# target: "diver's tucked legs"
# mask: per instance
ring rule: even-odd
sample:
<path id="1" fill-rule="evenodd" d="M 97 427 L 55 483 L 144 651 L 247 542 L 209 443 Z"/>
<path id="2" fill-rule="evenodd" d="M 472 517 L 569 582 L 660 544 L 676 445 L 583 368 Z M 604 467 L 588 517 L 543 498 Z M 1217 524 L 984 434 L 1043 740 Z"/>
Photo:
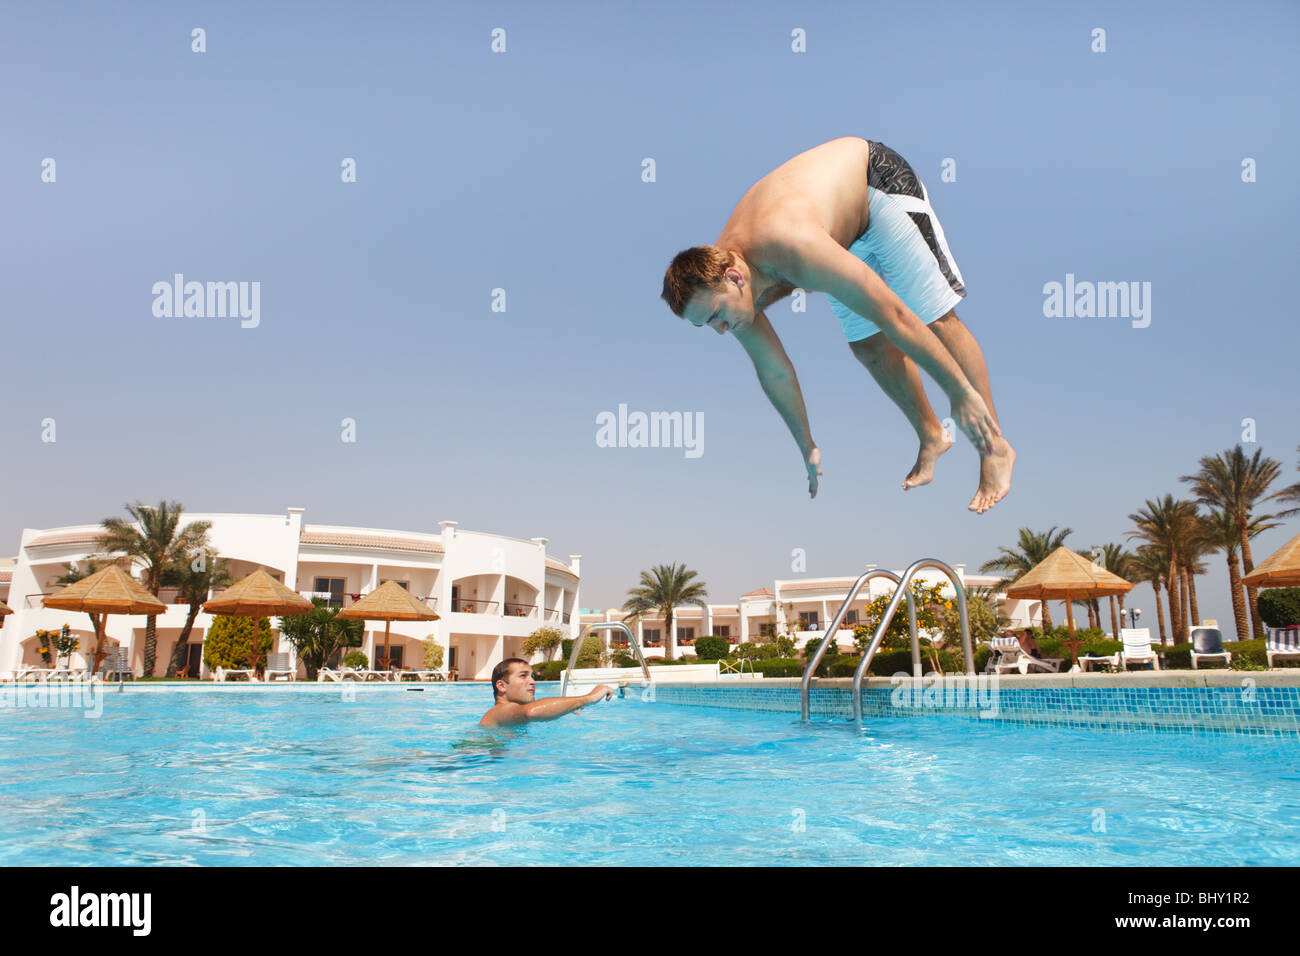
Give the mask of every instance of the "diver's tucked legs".
<path id="1" fill-rule="evenodd" d="M 887 339 L 882 331 L 867 338 L 849 343 L 854 355 L 866 367 L 883 391 L 902 411 L 916 432 L 921 445 L 915 464 L 902 483 L 903 490 L 929 483 L 932 479 L 934 465 L 940 455 L 947 451 L 951 443 L 925 395 L 918 367 Z"/>
<path id="2" fill-rule="evenodd" d="M 974 336 L 952 310 L 929 325 L 961 368 L 965 375 L 983 399 L 996 423 L 997 415 L 991 394 L 986 364 L 980 348 Z M 1010 482 L 1016 454 L 1004 437 L 998 436 L 993 439 L 993 453 L 981 457 L 981 473 L 979 485 L 969 507 L 982 514 L 1003 498 L 1010 491 Z"/>

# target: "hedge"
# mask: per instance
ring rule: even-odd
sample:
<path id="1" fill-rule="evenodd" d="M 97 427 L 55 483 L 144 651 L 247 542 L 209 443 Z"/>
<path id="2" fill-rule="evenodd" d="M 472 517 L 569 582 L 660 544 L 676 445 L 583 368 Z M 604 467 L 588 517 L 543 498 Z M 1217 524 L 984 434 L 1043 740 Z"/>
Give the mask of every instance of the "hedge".
<path id="1" fill-rule="evenodd" d="M 712 636 L 703 636 L 696 639 L 694 646 L 697 657 L 701 660 L 718 660 L 726 657 L 730 647 L 727 638 Z"/>
<path id="2" fill-rule="evenodd" d="M 1300 587 L 1264 589 L 1258 593 L 1258 607 L 1261 618 L 1267 627 L 1274 628 L 1287 627 L 1300 624 Z"/>

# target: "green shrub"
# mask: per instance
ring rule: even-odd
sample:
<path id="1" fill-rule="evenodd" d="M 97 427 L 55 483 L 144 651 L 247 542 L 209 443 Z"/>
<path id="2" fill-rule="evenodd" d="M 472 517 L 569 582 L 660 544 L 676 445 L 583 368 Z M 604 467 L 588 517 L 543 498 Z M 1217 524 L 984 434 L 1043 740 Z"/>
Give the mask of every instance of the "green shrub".
<path id="1" fill-rule="evenodd" d="M 551 659 L 556 649 L 562 645 L 563 641 L 562 632 L 559 628 L 551 626 L 543 626 L 532 632 L 520 645 L 520 652 L 523 657 L 527 658 L 536 653 L 542 653 L 546 660 Z"/>
<path id="2" fill-rule="evenodd" d="M 364 653 L 360 651 L 350 651 L 343 659 L 343 665 L 350 668 L 357 669 L 364 669 L 368 667 L 369 660 Z"/>
<path id="3" fill-rule="evenodd" d="M 566 663 L 570 658 L 574 642 L 574 638 L 563 638 L 561 642 L 561 657 Z"/>
<path id="4" fill-rule="evenodd" d="M 736 646 L 729 655 L 729 659 L 736 660 L 743 658 L 753 661 L 771 659 L 779 656 L 779 647 L 777 642 L 744 642 Z"/>
<path id="5" fill-rule="evenodd" d="M 789 677 L 801 677 L 807 663 L 798 660 L 786 658 L 769 658 L 754 662 L 754 669 L 766 678 Z"/>
<path id="6" fill-rule="evenodd" d="M 836 656 L 837 651 L 836 649 L 837 645 L 834 636 L 830 638 L 824 636 L 820 637 L 810 637 L 807 641 L 803 649 L 803 657 L 808 661 L 812 660 L 821 644 L 829 639 L 831 645 L 827 648 L 826 657 Z"/>
<path id="7" fill-rule="evenodd" d="M 271 619 L 264 617 L 259 620 L 256 664 L 250 665 L 250 660 L 253 656 L 253 618 L 216 615 L 205 636 L 203 646 L 203 660 L 208 669 L 214 671 L 219 667 L 230 669 L 241 669 L 253 666 L 264 668 L 267 654 L 272 643 Z"/>
<path id="8" fill-rule="evenodd" d="M 576 663 L 576 668 L 599 668 L 603 650 L 603 644 L 601 638 L 594 634 L 589 634 L 584 639 Z M 567 663 L 567 656 L 565 662 Z"/>
<path id="9" fill-rule="evenodd" d="M 612 662 L 612 666 L 620 668 L 640 667 L 640 663 L 635 656 L 620 651 L 614 654 Z"/>
<path id="10" fill-rule="evenodd" d="M 436 670 L 441 668 L 444 660 L 444 648 L 433 637 L 429 637 L 423 640 L 424 658 L 424 663 L 425 669 Z"/>
<path id="11" fill-rule="evenodd" d="M 1280 628 L 1300 624 L 1300 587 L 1266 589 L 1258 593 L 1258 605 L 1260 616 L 1266 626 L 1272 628 Z"/>
<path id="12" fill-rule="evenodd" d="M 567 661 L 554 660 L 541 663 L 533 667 L 534 679 L 538 681 L 558 681 L 567 665 Z"/>
<path id="13" fill-rule="evenodd" d="M 1266 642 L 1262 639 L 1225 643 L 1224 648 L 1232 653 L 1231 669 L 1236 670 L 1259 670 L 1268 668 L 1266 649 Z M 1284 662 L 1278 666 L 1286 666 Z"/>
<path id="14" fill-rule="evenodd" d="M 727 639 L 715 636 L 704 636 L 696 639 L 694 647 L 698 658 L 702 660 L 718 660 L 727 657 L 729 646 Z"/>

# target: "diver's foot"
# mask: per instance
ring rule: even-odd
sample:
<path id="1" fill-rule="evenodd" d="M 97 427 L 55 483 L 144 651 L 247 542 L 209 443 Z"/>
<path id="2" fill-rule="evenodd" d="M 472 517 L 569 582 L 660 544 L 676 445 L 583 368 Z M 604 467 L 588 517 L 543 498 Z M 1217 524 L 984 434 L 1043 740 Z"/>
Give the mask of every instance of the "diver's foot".
<path id="1" fill-rule="evenodd" d="M 914 467 L 905 478 L 902 484 L 904 490 L 930 483 L 932 479 L 934 466 L 937 459 L 951 447 L 952 443 L 946 432 L 941 430 L 922 441 Z"/>
<path id="2" fill-rule="evenodd" d="M 993 452 L 981 458 L 980 477 L 980 484 L 968 508 L 981 514 L 987 511 L 1006 496 L 1010 489 L 1011 476 L 1016 454 L 1005 438 L 998 436 L 993 439 Z"/>

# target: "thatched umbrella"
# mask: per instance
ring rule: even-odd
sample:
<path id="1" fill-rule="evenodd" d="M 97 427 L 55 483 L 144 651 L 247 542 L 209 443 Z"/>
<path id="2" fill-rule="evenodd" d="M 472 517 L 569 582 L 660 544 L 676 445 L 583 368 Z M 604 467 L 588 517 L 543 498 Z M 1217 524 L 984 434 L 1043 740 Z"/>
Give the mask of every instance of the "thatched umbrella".
<path id="1" fill-rule="evenodd" d="M 0 617 L 4 617 L 2 616 L 13 613 L 12 609 L 11 609 L 2 601 L 0 601 Z"/>
<path id="2" fill-rule="evenodd" d="M 115 563 L 45 597 L 41 603 L 47 608 L 84 612 L 90 615 L 96 638 L 96 646 L 92 656 L 91 672 L 95 673 L 101 660 L 106 654 L 103 650 L 105 618 L 107 614 L 161 614 L 166 612 L 167 607 Z"/>
<path id="3" fill-rule="evenodd" d="M 1007 589 L 1007 597 L 1017 599 L 1061 600 L 1065 601 L 1071 640 L 1074 636 L 1075 628 L 1071 600 L 1119 595 L 1131 591 L 1134 585 L 1062 545 Z"/>
<path id="4" fill-rule="evenodd" d="M 260 656 L 257 651 L 258 633 L 261 617 L 296 615 L 312 610 L 312 602 L 293 591 L 260 568 L 223 590 L 220 596 L 203 604 L 204 611 L 213 614 L 253 617 L 254 621 L 250 666 L 255 667 Z"/>
<path id="5" fill-rule="evenodd" d="M 1242 584 L 1253 587 L 1279 587 L 1300 585 L 1300 535 L 1297 535 L 1242 579 Z"/>
<path id="6" fill-rule="evenodd" d="M 394 581 L 389 580 L 339 614 L 339 618 L 361 620 L 384 620 L 386 625 L 384 639 L 384 661 L 390 661 L 389 654 L 390 628 L 392 620 L 413 621 L 430 621 L 440 619 L 438 615 Z"/>

